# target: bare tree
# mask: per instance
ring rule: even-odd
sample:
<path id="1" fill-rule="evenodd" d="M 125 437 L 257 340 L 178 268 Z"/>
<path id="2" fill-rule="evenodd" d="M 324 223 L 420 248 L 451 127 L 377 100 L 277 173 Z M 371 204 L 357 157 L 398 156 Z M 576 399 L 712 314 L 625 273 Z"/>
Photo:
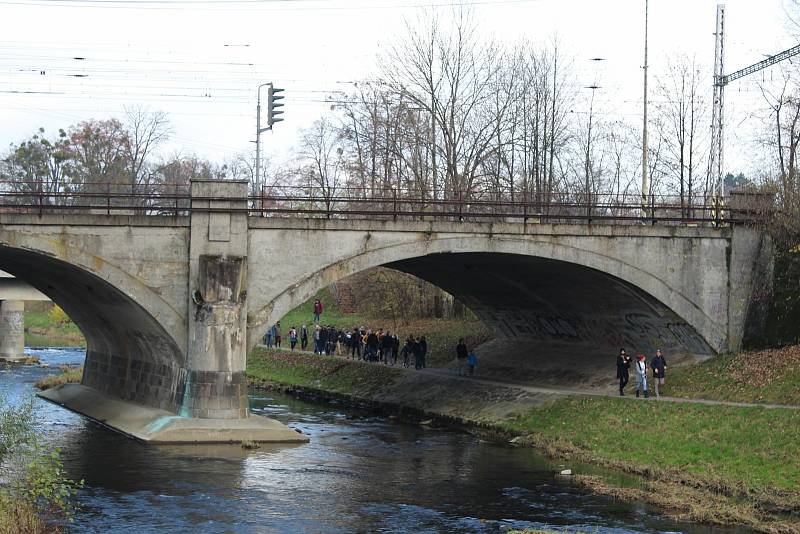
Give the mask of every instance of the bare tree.
<path id="1" fill-rule="evenodd" d="M 302 132 L 301 137 L 299 157 L 302 165 L 302 172 L 308 188 L 318 191 L 324 199 L 326 213 L 330 216 L 334 199 L 344 185 L 345 181 L 345 162 L 343 157 L 344 151 L 342 144 L 341 131 L 337 128 L 325 117 L 314 122 L 312 126 Z"/>
<path id="2" fill-rule="evenodd" d="M 475 26 L 465 11 L 460 11 L 449 32 L 440 31 L 436 19 L 429 19 L 421 30 L 410 27 L 408 38 L 393 50 L 385 62 L 384 75 L 391 90 L 410 102 L 413 107 L 424 110 L 432 119 L 431 146 L 432 189 L 435 196 L 441 189 L 445 198 L 471 193 L 476 183 L 478 169 L 491 154 L 498 124 L 497 113 L 504 114 L 512 102 L 510 98 L 498 104 L 493 93 L 498 72 L 501 67 L 503 54 L 496 43 L 479 41 Z M 443 182 L 439 183 L 436 161 L 440 155 L 443 160 Z"/>
<path id="3" fill-rule="evenodd" d="M 761 89 L 762 94 L 769 107 L 769 120 L 772 124 L 770 139 L 770 144 L 774 152 L 777 165 L 779 190 L 783 206 L 796 206 L 799 192 L 798 187 L 798 147 L 800 147 L 800 89 L 793 75 L 793 71 L 783 67 L 781 71 L 783 75 L 781 83 L 777 90 L 773 91 L 762 84 Z"/>
<path id="4" fill-rule="evenodd" d="M 695 59 L 681 56 L 671 62 L 666 76 L 657 78 L 657 90 L 661 98 L 657 105 L 657 109 L 665 126 L 664 132 L 667 136 L 664 158 L 668 179 L 676 183 L 683 217 L 689 216 L 689 208 L 693 205 L 698 169 L 704 169 L 703 156 L 706 152 L 704 130 L 701 126 L 707 124 L 707 106 L 703 95 L 706 81 L 700 74 L 701 70 Z"/>
<path id="5" fill-rule="evenodd" d="M 136 106 L 125 109 L 126 120 L 124 126 L 127 131 L 127 138 L 125 143 L 121 146 L 129 181 L 131 193 L 138 192 L 144 195 L 140 199 L 142 204 L 146 203 L 146 197 L 152 190 L 153 185 L 151 179 L 153 175 L 148 167 L 149 161 L 154 152 L 162 143 L 168 139 L 171 131 L 166 114 L 160 111 L 150 112 L 145 108 Z"/>

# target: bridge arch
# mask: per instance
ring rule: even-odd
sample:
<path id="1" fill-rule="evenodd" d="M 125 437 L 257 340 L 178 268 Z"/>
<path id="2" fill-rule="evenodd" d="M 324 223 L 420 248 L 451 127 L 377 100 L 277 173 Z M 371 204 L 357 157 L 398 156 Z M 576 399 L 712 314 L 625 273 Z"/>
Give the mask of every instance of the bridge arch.
<path id="1" fill-rule="evenodd" d="M 82 332 L 87 342 L 87 352 L 82 383 L 111 396 L 173 411 L 180 406 L 185 378 L 185 351 L 180 345 L 180 339 L 165 329 L 159 317 L 179 315 L 175 307 L 157 295 L 140 280 L 101 256 L 99 251 L 91 252 L 71 242 L 43 233 L 24 235 L 24 245 L 18 234 L 0 245 L 0 267 L 39 290 L 64 309 Z"/>
<path id="2" fill-rule="evenodd" d="M 580 338 L 589 343 L 594 335 L 604 350 L 639 342 L 649 349 L 657 345 L 673 345 L 685 352 L 708 353 L 725 342 L 725 329 L 692 300 L 692 296 L 681 293 L 660 277 L 636 264 L 614 256 L 534 236 L 486 235 L 433 235 L 399 243 L 371 244 L 369 234 L 355 253 L 340 255 L 326 264 L 320 263 L 307 271 L 300 280 L 276 292 L 263 303 L 251 304 L 249 323 L 249 346 L 253 347 L 266 327 L 331 283 L 372 267 L 385 266 L 413 274 L 445 289 L 470 306 L 482 320 L 500 334 L 513 337 L 565 339 Z M 617 307 L 605 322 L 588 319 L 592 311 L 609 305 Z M 526 308 L 504 303 L 503 299 L 519 302 L 519 296 L 524 294 L 531 302 Z M 259 268 L 251 261 L 251 286 L 258 286 Z M 549 291 L 536 277 L 547 278 L 561 288 Z M 470 288 L 476 284 L 490 284 L 489 292 Z M 576 302 L 582 291 L 585 303 Z M 616 335 L 615 329 L 628 335 Z M 472 276 L 467 271 L 478 268 Z M 497 290 L 496 298 L 489 295 Z"/>

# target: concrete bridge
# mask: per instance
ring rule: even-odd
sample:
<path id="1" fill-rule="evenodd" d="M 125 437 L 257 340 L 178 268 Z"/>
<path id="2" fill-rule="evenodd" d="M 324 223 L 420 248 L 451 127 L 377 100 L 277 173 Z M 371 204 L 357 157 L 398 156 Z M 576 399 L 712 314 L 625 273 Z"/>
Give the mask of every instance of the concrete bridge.
<path id="1" fill-rule="evenodd" d="M 562 350 L 610 370 L 619 345 L 648 351 L 657 346 L 676 352 L 708 355 L 738 349 L 752 321 L 754 296 L 763 292 L 771 276 L 771 243 L 760 231 L 742 224 L 727 227 L 496 222 L 363 220 L 248 216 L 246 182 L 193 181 L 188 216 L 0 213 L 0 267 L 58 303 L 78 325 L 88 342 L 83 382 L 46 393 L 47 398 L 141 439 L 156 442 L 183 441 L 292 440 L 300 436 L 248 414 L 245 359 L 270 324 L 326 286 L 346 276 L 380 265 L 408 272 L 436 284 L 463 301 L 500 336 L 522 341 L 534 352 L 550 351 L 561 366 L 574 367 L 574 362 L 559 359 Z"/>
<path id="2" fill-rule="evenodd" d="M 24 359 L 24 302 L 29 301 L 50 301 L 48 297 L 25 282 L 17 279 L 8 273 L 0 271 L 0 360 L 15 362 Z"/>

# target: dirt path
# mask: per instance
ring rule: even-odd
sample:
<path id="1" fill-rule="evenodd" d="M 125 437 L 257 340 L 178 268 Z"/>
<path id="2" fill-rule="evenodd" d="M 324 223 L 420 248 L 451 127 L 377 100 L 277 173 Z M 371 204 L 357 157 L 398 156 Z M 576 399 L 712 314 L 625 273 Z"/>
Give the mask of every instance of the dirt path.
<path id="1" fill-rule="evenodd" d="M 619 398 L 616 394 L 598 389 L 576 389 L 547 386 L 537 386 L 516 382 L 482 377 L 478 375 L 470 377 L 459 375 L 456 370 L 445 368 L 428 368 L 420 370 L 404 369 L 401 364 L 394 367 L 409 373 L 418 373 L 430 376 L 440 376 L 463 381 L 471 381 L 496 386 L 513 388 L 530 393 L 551 394 L 573 396 L 612 397 Z M 760 403 L 751 403 L 665 396 L 658 397 L 652 396 L 648 399 L 659 402 L 666 402 L 729 406 L 738 407 L 752 407 L 772 409 L 780 408 L 798 410 L 800 406 L 796 405 L 787 405 Z M 330 356 L 346 361 L 356 362 L 365 365 L 385 365 L 377 362 L 368 362 L 360 360 L 354 360 L 344 356 Z M 631 388 L 631 393 L 621 398 L 628 400 L 636 401 L 645 399 L 636 397 L 634 392 Z M 313 354 L 309 351 L 294 351 L 303 354 Z M 282 348 L 276 350 L 290 352 L 290 348 Z M 264 344 L 258 346 L 266 348 Z"/>

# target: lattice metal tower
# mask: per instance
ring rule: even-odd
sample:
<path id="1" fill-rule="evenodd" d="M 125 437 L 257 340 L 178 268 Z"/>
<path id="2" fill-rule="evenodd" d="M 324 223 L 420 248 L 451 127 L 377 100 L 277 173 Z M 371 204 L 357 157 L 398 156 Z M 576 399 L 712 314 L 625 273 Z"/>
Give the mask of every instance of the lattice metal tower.
<path id="1" fill-rule="evenodd" d="M 713 94 L 711 150 L 709 170 L 710 178 L 714 180 L 714 196 L 721 200 L 724 196 L 724 178 L 723 174 L 724 166 L 724 88 L 728 83 L 773 65 L 800 53 L 800 44 L 728 75 L 724 75 L 724 41 L 725 19 L 725 4 L 717 4 L 714 76 Z"/>

